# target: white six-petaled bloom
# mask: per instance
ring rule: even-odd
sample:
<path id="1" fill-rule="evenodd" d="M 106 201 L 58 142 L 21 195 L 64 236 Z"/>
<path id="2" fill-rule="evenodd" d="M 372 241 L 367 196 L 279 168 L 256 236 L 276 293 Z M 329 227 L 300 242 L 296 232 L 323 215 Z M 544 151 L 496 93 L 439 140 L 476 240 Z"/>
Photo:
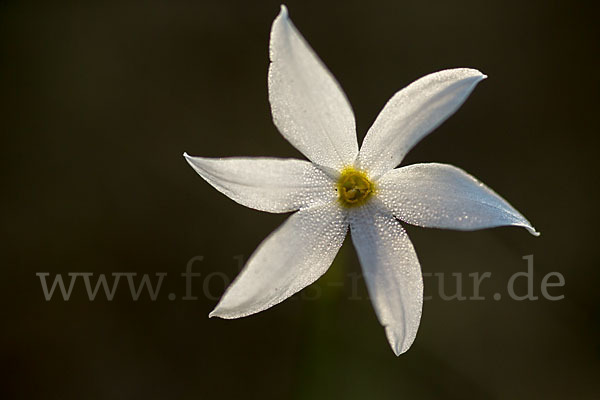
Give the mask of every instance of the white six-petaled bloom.
<path id="1" fill-rule="evenodd" d="M 218 190 L 244 206 L 272 213 L 296 212 L 281 226 L 262 242 L 210 315 L 230 319 L 255 314 L 279 303 L 312 283 L 325 273 L 333 261 L 350 227 L 371 300 L 394 353 L 398 355 L 408 350 L 415 338 L 421 317 L 423 297 L 422 273 L 414 248 L 399 220 L 418 226 L 470 230 L 509 225 L 526 227 L 534 236 L 538 234 L 527 220 L 505 200 L 467 173 L 451 165 L 433 163 L 412 165 L 395 169 L 412 147 L 458 109 L 484 75 L 477 70 L 465 68 L 446 70 L 425 76 L 395 94 L 385 106 L 368 132 L 359 151 L 353 112 L 340 86 L 290 21 L 286 8 L 282 6 L 280 13 L 273 23 L 270 42 L 269 95 L 274 123 L 284 137 L 311 161 L 268 158 L 235 158 L 213 159 L 183 155 L 199 175 Z"/>

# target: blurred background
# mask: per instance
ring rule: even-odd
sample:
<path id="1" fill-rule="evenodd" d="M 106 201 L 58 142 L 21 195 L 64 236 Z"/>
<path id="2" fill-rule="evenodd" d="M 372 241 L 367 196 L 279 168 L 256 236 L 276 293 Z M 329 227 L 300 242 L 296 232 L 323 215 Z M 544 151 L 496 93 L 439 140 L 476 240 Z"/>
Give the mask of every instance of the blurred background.
<path id="1" fill-rule="evenodd" d="M 1 222 L 3 255 L 0 396 L 5 399 L 211 399 L 216 398 L 375 399 L 592 399 L 600 394 L 598 219 L 598 22 L 590 1 L 287 1 L 292 19 L 342 85 L 355 111 L 359 141 L 392 93 L 427 73 L 451 67 L 476 67 L 488 75 L 457 114 L 414 148 L 404 163 L 437 161 L 457 165 L 488 184 L 521 211 L 543 235 L 539 239 L 518 228 L 501 228 L 468 233 L 407 227 L 425 273 L 445 273 L 445 290 L 450 294 L 458 289 L 451 273 L 463 274 L 463 294 L 473 296 L 469 273 L 493 273 L 481 286 L 482 301 L 445 301 L 437 295 L 440 284 L 435 278 L 425 278 L 427 300 L 417 340 L 407 354 L 395 358 L 369 302 L 349 237 L 329 272 L 315 284 L 277 307 L 251 317 L 230 321 L 207 318 L 227 284 L 263 238 L 287 218 L 243 208 L 211 188 L 186 163 L 181 155 L 303 157 L 279 135 L 271 121 L 266 81 L 270 24 L 279 11 L 279 1 L 145 1 L 0 1 L 0 113 L 2 189 Z M 65 275 L 72 272 L 148 274 L 156 284 L 156 273 L 167 273 L 155 302 L 145 292 L 133 302 L 124 277 L 111 302 L 101 293 L 91 302 L 80 279 L 67 302 L 57 293 L 46 302 L 37 272 Z M 534 291 L 539 296 L 542 277 L 553 270 L 565 276 L 565 287 L 550 289 L 564 300 L 515 301 L 505 296 L 509 276 L 528 268 L 523 256 L 534 254 Z M 185 265 L 196 256 L 193 295 L 199 299 L 183 301 Z M 526 293 L 527 281 L 516 282 L 516 293 Z"/>

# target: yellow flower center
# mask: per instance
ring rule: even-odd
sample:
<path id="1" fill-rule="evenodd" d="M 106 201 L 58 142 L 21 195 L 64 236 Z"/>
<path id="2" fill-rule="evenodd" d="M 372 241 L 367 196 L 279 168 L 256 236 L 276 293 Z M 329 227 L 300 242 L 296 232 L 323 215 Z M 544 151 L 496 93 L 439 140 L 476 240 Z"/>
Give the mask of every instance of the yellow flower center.
<path id="1" fill-rule="evenodd" d="M 375 191 L 374 183 L 369 178 L 365 172 L 358 170 L 353 167 L 345 167 L 342 171 L 337 184 L 337 189 L 340 203 L 346 207 L 353 207 L 365 204 L 365 203 Z"/>

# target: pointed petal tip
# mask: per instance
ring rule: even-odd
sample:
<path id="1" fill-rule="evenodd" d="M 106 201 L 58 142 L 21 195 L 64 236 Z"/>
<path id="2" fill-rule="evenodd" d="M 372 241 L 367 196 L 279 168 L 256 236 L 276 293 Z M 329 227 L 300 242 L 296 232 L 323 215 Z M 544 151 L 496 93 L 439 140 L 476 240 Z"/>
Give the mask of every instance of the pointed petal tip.
<path id="1" fill-rule="evenodd" d="M 285 19 L 285 20 L 289 19 L 289 14 L 286 5 L 282 4 L 280 6 L 280 11 L 276 19 Z"/>
<path id="2" fill-rule="evenodd" d="M 223 314 L 219 308 L 219 305 L 218 305 L 209 313 L 208 317 L 211 318 L 230 319 L 234 318 L 235 317 L 227 316 L 227 314 Z"/>
<path id="3" fill-rule="evenodd" d="M 390 345 L 395 356 L 398 357 L 404 353 L 406 351 L 402 351 L 402 349 L 399 345 L 398 343 L 390 343 Z"/>
<path id="4" fill-rule="evenodd" d="M 228 320 L 241 318 L 250 315 L 254 314 L 256 312 L 249 312 L 247 313 L 236 311 L 232 309 L 225 309 L 221 306 L 221 302 L 209 313 L 209 318 L 218 318 Z"/>
<path id="5" fill-rule="evenodd" d="M 527 221 L 523 216 L 524 222 L 516 224 L 514 225 L 517 226 L 522 227 L 526 229 L 530 234 L 536 237 L 538 237 L 542 234 L 536 230 L 529 221 Z"/>
<path id="6" fill-rule="evenodd" d="M 394 333 L 394 329 L 390 326 L 385 326 L 385 331 L 388 342 L 392 350 L 397 357 L 407 352 L 411 347 L 414 341 L 414 337 L 412 340 L 405 338 L 404 339 L 399 337 Z"/>
<path id="7" fill-rule="evenodd" d="M 403 346 L 399 343 L 393 343 L 395 344 L 390 343 L 390 345 L 395 356 L 398 357 L 403 354 L 407 352 L 409 350 L 410 346 L 405 347 Z"/>
<path id="8" fill-rule="evenodd" d="M 273 22 L 273 24 L 274 26 L 276 22 L 280 20 L 288 21 L 290 18 L 290 16 L 286 6 L 284 5 L 286 4 L 282 4 L 279 9 L 279 13 Z"/>
<path id="9" fill-rule="evenodd" d="M 444 72 L 448 71 L 451 74 L 455 73 L 456 74 L 461 75 L 463 79 L 473 79 L 477 83 L 483 80 L 488 78 L 488 76 L 479 70 L 474 68 L 463 67 L 461 68 L 457 68 L 439 72 Z"/>
<path id="10" fill-rule="evenodd" d="M 482 78 L 487 78 L 487 75 L 482 72 L 478 69 L 474 68 L 472 68 L 472 70 L 479 74 Z"/>
<path id="11" fill-rule="evenodd" d="M 196 170 L 197 170 L 197 165 L 196 167 L 193 159 L 197 157 L 190 156 L 186 151 L 185 153 L 184 151 L 183 156 L 185 160 L 190 166 Z"/>
<path id="12" fill-rule="evenodd" d="M 404 354 L 411 348 L 412 344 L 408 345 L 398 343 L 394 347 L 393 345 L 392 349 L 394 353 L 397 357 L 403 354 Z"/>
<path id="13" fill-rule="evenodd" d="M 467 78 L 471 77 L 475 77 L 480 79 L 484 79 L 488 77 L 488 76 L 479 70 L 475 68 L 465 67 L 457 67 L 455 68 L 450 68 L 431 73 L 430 75 L 436 75 L 440 74 L 444 75 L 447 74 L 451 76 Z"/>
<path id="14" fill-rule="evenodd" d="M 270 38 L 270 46 L 269 44 L 270 52 L 270 59 L 272 63 L 274 59 L 273 49 L 274 43 L 273 44 L 274 38 L 278 31 L 287 29 L 291 23 L 287 7 L 283 4 L 281 4 L 279 13 L 273 21 L 271 29 Z M 270 69 L 268 74 L 271 74 Z"/>
<path id="15" fill-rule="evenodd" d="M 469 71 L 474 75 L 478 76 L 482 79 L 488 78 L 487 77 L 487 75 L 486 75 L 479 70 L 474 68 L 464 68 L 464 69 Z"/>
<path id="16" fill-rule="evenodd" d="M 475 78 L 476 83 L 478 83 L 488 78 L 488 76 L 480 71 L 476 69 L 468 69 L 471 76 L 471 77 Z"/>

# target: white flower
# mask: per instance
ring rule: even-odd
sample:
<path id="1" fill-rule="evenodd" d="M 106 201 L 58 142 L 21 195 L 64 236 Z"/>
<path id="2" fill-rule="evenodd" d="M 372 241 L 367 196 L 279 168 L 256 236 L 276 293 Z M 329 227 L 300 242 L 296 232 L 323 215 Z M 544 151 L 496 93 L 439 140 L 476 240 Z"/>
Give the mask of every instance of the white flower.
<path id="1" fill-rule="evenodd" d="M 274 123 L 284 137 L 311 161 L 268 158 L 235 158 L 213 159 L 183 155 L 199 175 L 218 190 L 244 206 L 273 213 L 297 212 L 262 242 L 210 315 L 230 319 L 250 315 L 274 306 L 312 283 L 325 273 L 334 259 L 350 227 L 371 300 L 393 350 L 398 355 L 408 350 L 415 338 L 422 313 L 423 285 L 421 270 L 414 248 L 399 220 L 418 226 L 470 230 L 507 225 L 521 226 L 538 235 L 529 222 L 505 200 L 471 176 L 455 166 L 433 163 L 412 165 L 395 169 L 412 147 L 458 109 L 484 75 L 477 70 L 464 68 L 447 70 L 425 76 L 395 94 L 386 105 L 368 132 L 359 152 L 353 112 L 341 88 L 289 19 L 286 7 L 282 6 L 280 14 L 273 23 L 270 42 L 269 95 Z"/>

